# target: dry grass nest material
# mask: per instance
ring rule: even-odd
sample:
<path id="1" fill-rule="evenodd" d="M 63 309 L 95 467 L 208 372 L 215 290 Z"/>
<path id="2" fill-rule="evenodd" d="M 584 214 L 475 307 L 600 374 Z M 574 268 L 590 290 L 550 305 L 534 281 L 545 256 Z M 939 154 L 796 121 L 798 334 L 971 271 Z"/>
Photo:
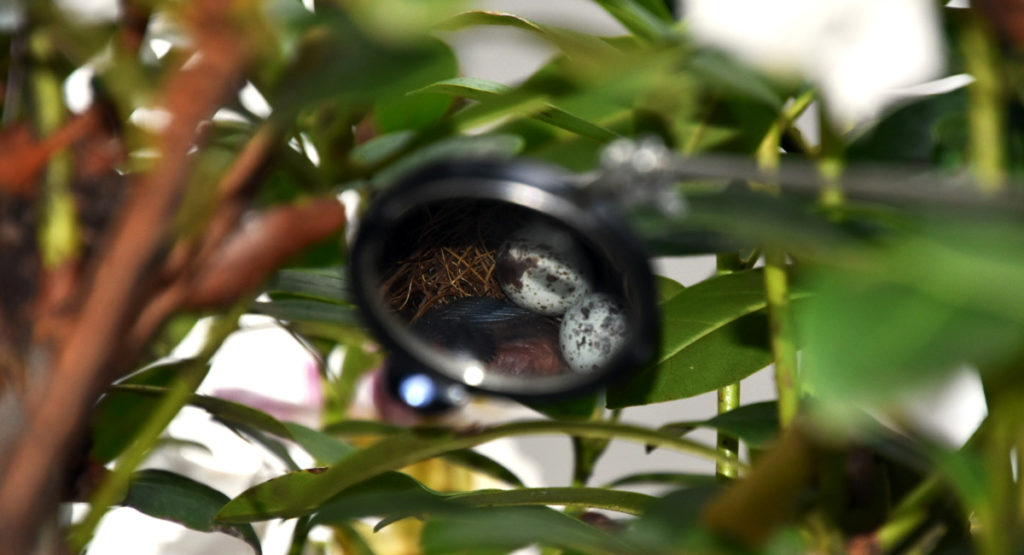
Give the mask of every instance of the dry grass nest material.
<path id="1" fill-rule="evenodd" d="M 410 229 L 409 240 L 417 242 L 418 246 L 408 255 L 398 260 L 392 273 L 385 278 L 381 291 L 391 309 L 413 322 L 430 309 L 464 297 L 505 297 L 494 277 L 497 245 L 494 235 L 494 222 L 500 217 L 495 208 L 481 209 L 479 205 L 466 205 L 454 203 L 441 208 L 425 211 L 423 223 Z"/>

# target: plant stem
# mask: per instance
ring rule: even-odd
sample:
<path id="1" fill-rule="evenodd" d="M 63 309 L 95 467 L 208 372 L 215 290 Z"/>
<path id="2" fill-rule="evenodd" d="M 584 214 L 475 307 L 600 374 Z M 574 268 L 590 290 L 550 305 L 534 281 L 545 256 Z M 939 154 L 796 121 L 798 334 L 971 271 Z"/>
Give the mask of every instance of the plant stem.
<path id="1" fill-rule="evenodd" d="M 1004 189 L 1006 184 L 1006 162 L 1005 93 L 999 74 L 999 48 L 994 34 L 985 19 L 972 8 L 966 18 L 960 32 L 961 45 L 967 71 L 975 80 L 968 88 L 968 107 L 969 151 L 972 169 L 980 187 L 984 192 L 995 193 Z"/>
<path id="2" fill-rule="evenodd" d="M 775 362 L 775 377 L 777 390 L 779 418 L 780 425 L 784 430 L 793 420 L 799 408 L 800 392 L 793 327 L 789 310 L 789 286 L 784 252 L 776 248 L 770 248 L 765 250 L 765 261 L 764 278 L 770 330 L 770 340 Z"/>
<path id="3" fill-rule="evenodd" d="M 892 512 L 892 516 L 876 533 L 877 544 L 881 552 L 890 553 L 923 524 L 929 515 L 931 503 L 935 500 L 941 491 L 942 484 L 938 473 L 933 473 L 914 488 L 899 504 Z"/>
<path id="4" fill-rule="evenodd" d="M 53 268 L 76 256 L 78 249 L 78 230 L 76 209 L 70 186 L 72 175 L 72 162 L 70 154 L 66 149 L 53 154 L 47 166 L 45 175 L 43 215 L 38 238 L 43 262 L 46 267 Z M 29 46 L 34 66 L 30 75 L 33 93 L 33 100 L 36 128 L 40 136 L 45 136 L 58 130 L 66 117 L 60 80 L 51 67 L 54 51 L 49 35 L 44 31 L 37 31 L 30 35 Z"/>
<path id="5" fill-rule="evenodd" d="M 722 414 L 738 407 L 740 403 L 740 383 L 736 382 L 718 389 L 717 396 L 717 413 Z M 734 272 L 744 268 L 744 263 L 738 252 L 717 253 L 716 257 L 717 269 L 716 274 L 721 275 Z M 726 458 L 734 460 L 739 460 L 739 439 L 719 431 L 716 434 L 716 446 L 719 453 Z M 717 462 L 715 469 L 716 475 L 721 481 L 738 478 L 738 468 L 731 462 Z"/>
<path id="6" fill-rule="evenodd" d="M 823 181 L 823 186 L 820 197 L 821 204 L 828 212 L 839 208 L 844 203 L 844 196 L 841 186 L 840 178 L 843 172 L 844 166 L 843 154 L 845 147 L 841 134 L 830 120 L 824 106 L 819 106 L 819 116 L 821 136 L 821 143 L 818 155 L 818 169 Z"/>
<path id="7" fill-rule="evenodd" d="M 147 457 L 163 431 L 186 403 L 207 373 L 209 360 L 227 337 L 236 329 L 238 319 L 248 304 L 247 299 L 233 306 L 225 315 L 217 317 L 210 329 L 203 348 L 198 356 L 182 369 L 141 430 L 135 440 L 117 460 L 115 468 L 92 496 L 89 510 L 84 519 L 70 529 L 68 542 L 72 553 L 81 553 L 91 539 L 100 520 L 110 506 L 119 502 L 126 492 L 133 472 Z"/>
<path id="8" fill-rule="evenodd" d="M 775 363 L 775 372 L 780 426 L 784 428 L 791 423 L 797 412 L 800 398 L 793 328 L 788 308 L 789 300 L 789 290 L 785 252 L 778 247 L 766 245 L 764 280 L 770 332 L 770 341 Z M 779 117 L 766 134 L 756 152 L 757 161 L 762 172 L 771 173 L 778 169 L 780 155 L 779 143 L 784 132 L 810 104 L 813 98 L 813 91 L 809 90 L 796 99 Z"/>
<path id="9" fill-rule="evenodd" d="M 733 410 L 740 405 L 740 383 L 736 382 L 723 387 L 718 390 L 717 403 L 717 413 L 721 414 Z M 737 438 L 730 436 L 718 430 L 716 446 L 720 454 L 734 461 L 739 459 L 739 442 Z M 723 480 L 734 479 L 738 477 L 738 469 L 734 462 L 716 462 L 716 476 Z"/>

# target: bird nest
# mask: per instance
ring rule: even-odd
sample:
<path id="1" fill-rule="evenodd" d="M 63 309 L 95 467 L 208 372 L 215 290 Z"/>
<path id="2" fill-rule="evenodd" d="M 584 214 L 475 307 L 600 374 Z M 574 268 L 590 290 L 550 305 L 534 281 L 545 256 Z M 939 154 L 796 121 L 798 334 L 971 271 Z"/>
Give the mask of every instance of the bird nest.
<path id="1" fill-rule="evenodd" d="M 406 254 L 398 256 L 385 276 L 381 289 L 382 296 L 392 310 L 412 322 L 431 309 L 463 297 L 486 297 L 505 298 L 494 276 L 496 251 L 501 242 L 499 228 L 506 229 L 511 217 L 506 206 L 500 213 L 498 206 L 477 201 L 460 201 L 424 208 L 399 234 L 416 245 Z"/>

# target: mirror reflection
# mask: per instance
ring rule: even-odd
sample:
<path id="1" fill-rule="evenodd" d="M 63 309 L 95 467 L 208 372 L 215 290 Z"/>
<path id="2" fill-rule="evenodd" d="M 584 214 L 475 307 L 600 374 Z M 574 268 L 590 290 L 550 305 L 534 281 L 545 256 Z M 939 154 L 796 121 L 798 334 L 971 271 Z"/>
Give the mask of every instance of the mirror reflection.
<path id="1" fill-rule="evenodd" d="M 384 244 L 379 262 L 380 297 L 388 309 L 424 343 L 463 362 L 450 377 L 468 385 L 478 385 L 494 373 L 509 379 L 554 379 L 600 373 L 630 337 L 629 312 L 622 277 L 596 248 L 565 225 L 527 208 L 491 200 L 452 200 L 427 204 L 406 214 Z"/>

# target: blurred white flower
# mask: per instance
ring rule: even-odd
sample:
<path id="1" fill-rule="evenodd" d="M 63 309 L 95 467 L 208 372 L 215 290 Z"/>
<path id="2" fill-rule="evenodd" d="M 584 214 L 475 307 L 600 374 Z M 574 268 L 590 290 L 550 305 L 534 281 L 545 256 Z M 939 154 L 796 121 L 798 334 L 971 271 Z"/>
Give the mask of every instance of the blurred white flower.
<path id="1" fill-rule="evenodd" d="M 721 48 L 749 64 L 769 72 L 798 74 L 813 82 L 821 92 L 833 117 L 841 124 L 856 124 L 872 119 L 895 97 L 891 90 L 921 83 L 938 77 L 943 69 L 944 47 L 939 25 L 938 4 L 931 0 L 779 0 L 772 2 L 753 0 L 685 0 L 688 27 L 698 42 Z"/>
<path id="2" fill-rule="evenodd" d="M 120 5 L 118 0 L 57 0 L 57 4 L 60 9 L 67 12 L 71 16 L 81 22 L 86 23 L 99 23 L 113 21 L 120 17 Z"/>

